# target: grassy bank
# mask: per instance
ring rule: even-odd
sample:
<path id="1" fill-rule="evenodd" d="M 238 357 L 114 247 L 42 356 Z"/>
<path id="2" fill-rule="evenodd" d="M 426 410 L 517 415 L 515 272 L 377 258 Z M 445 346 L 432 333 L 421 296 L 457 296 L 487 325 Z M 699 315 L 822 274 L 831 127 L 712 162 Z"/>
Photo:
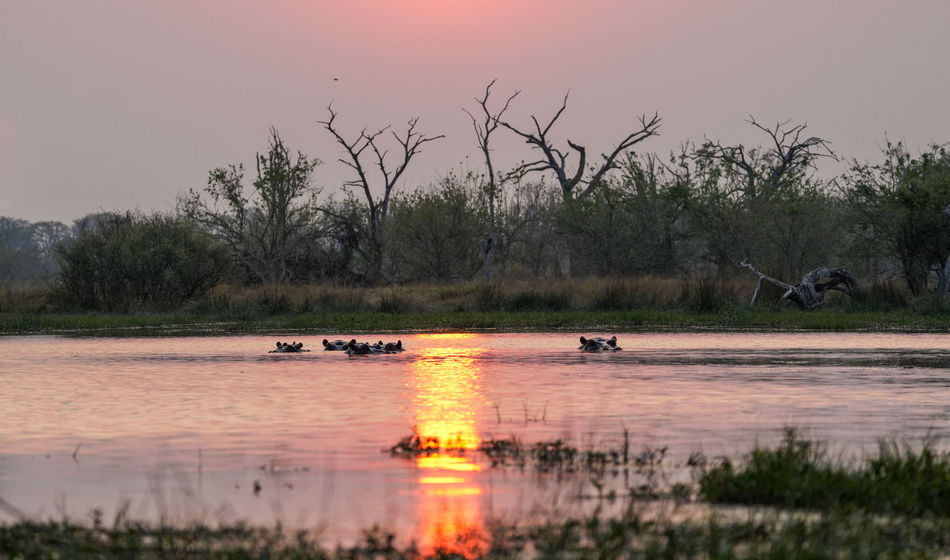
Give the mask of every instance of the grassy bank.
<path id="1" fill-rule="evenodd" d="M 386 287 L 357 287 L 321 285 L 249 287 L 218 286 L 200 299 L 174 310 L 158 312 L 119 302 L 109 311 L 75 310 L 56 302 L 42 286 L 0 289 L 0 334 L 67 333 L 97 335 L 297 332 L 302 334 L 347 333 L 424 330 L 577 331 L 748 330 L 909 331 L 950 331 L 950 306 L 941 301 L 911 301 L 893 285 L 871 287 L 852 300 L 834 293 L 826 307 L 808 312 L 777 306 L 779 294 L 764 290 L 756 307 L 750 307 L 748 299 L 754 288 L 752 280 L 727 282 L 645 277 L 641 278 L 492 282 Z"/>
<path id="2" fill-rule="evenodd" d="M 863 331 L 950 332 L 950 316 L 909 312 L 854 312 L 840 311 L 798 312 L 759 310 L 736 310 L 719 313 L 698 313 L 685 311 L 637 310 L 633 311 L 414 312 L 396 313 L 369 312 L 287 313 L 256 317 L 242 315 L 190 313 L 145 313 L 123 314 L 81 313 L 32 314 L 12 313 L 0 314 L 0 334 L 58 334 L 104 336 L 196 335 L 238 333 L 267 333 L 288 332 L 317 335 L 341 333 L 490 330 L 501 331 L 578 331 L 589 332 L 778 330 L 783 331 Z"/>

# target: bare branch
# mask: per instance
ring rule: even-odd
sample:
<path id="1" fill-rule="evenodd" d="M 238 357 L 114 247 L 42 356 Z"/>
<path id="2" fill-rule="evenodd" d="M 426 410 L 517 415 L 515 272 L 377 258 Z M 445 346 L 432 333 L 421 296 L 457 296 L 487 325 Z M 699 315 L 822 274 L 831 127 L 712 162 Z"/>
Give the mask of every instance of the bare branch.
<path id="1" fill-rule="evenodd" d="M 645 115 L 640 117 L 641 129 L 631 133 L 621 141 L 609 155 L 604 155 L 604 162 L 600 168 L 591 178 L 586 189 L 582 195 L 586 195 L 598 186 L 607 172 L 617 167 L 616 159 L 621 153 L 625 152 L 637 144 L 652 136 L 658 135 L 658 131 L 661 121 L 661 119 L 656 112 L 648 122 Z M 583 149 L 571 144 L 572 147 L 581 151 L 583 161 Z"/>
<path id="2" fill-rule="evenodd" d="M 641 128 L 629 134 L 608 154 L 603 154 L 604 161 L 588 180 L 584 181 L 584 175 L 587 170 L 587 155 L 585 147 L 568 139 L 567 144 L 578 156 L 577 167 L 573 173 L 567 172 L 567 160 L 570 154 L 553 147 L 548 138 L 548 133 L 566 109 L 569 92 L 565 96 L 560 107 L 543 128 L 535 115 L 531 116 L 536 132 L 532 133 L 525 132 L 502 120 L 501 125 L 525 139 L 527 143 L 544 153 L 544 159 L 530 164 L 522 164 L 519 170 L 522 174 L 529 172 L 552 171 L 555 175 L 562 190 L 562 194 L 565 199 L 573 198 L 577 186 L 586 183 L 587 187 L 576 197 L 581 198 L 589 195 L 601 184 L 606 173 L 617 168 L 616 159 L 619 155 L 645 139 L 658 134 L 658 130 L 661 120 L 657 113 L 647 121 L 646 116 L 640 116 Z"/>
<path id="3" fill-rule="evenodd" d="M 389 204 L 392 192 L 413 157 L 420 153 L 424 144 L 444 137 L 444 135 L 430 136 L 416 131 L 418 117 L 409 120 L 406 133 L 403 137 L 391 130 L 391 124 L 368 134 L 364 128 L 358 137 L 350 143 L 339 132 L 334 124 L 336 113 L 328 106 L 330 117 L 324 121 L 319 121 L 334 137 L 346 152 L 348 157 L 340 160 L 356 172 L 358 178 L 343 183 L 348 186 L 360 187 L 366 199 L 369 213 L 369 233 L 365 236 L 370 247 L 369 251 L 364 252 L 371 267 L 372 281 L 382 273 L 382 245 Z M 375 165 L 379 170 L 383 180 L 383 194 L 378 200 L 374 197 L 363 159 L 364 153 L 368 148 L 375 157 Z M 393 169 L 386 160 L 390 150 L 380 145 L 380 136 L 389 131 L 401 148 L 401 159 Z"/>

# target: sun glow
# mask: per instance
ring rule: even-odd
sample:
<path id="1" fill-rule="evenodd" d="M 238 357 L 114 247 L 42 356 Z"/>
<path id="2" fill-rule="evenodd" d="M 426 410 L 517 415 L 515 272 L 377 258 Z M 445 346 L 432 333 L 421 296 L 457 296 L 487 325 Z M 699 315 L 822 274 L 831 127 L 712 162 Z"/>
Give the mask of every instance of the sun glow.
<path id="1" fill-rule="evenodd" d="M 480 387 L 482 372 L 477 359 L 485 350 L 466 344 L 478 334 L 443 333 L 421 336 L 431 342 L 444 342 L 446 346 L 437 346 L 426 350 L 411 364 L 408 385 L 412 393 L 412 411 L 419 439 L 438 443 L 441 452 L 419 455 L 416 460 L 421 488 L 419 541 L 424 550 L 454 549 L 462 539 L 482 530 L 481 507 L 478 497 L 484 494 L 476 475 L 481 469 L 466 452 L 477 449 L 481 442 L 478 428 L 482 397 Z M 469 549 L 453 550 L 464 556 L 470 555 Z"/>

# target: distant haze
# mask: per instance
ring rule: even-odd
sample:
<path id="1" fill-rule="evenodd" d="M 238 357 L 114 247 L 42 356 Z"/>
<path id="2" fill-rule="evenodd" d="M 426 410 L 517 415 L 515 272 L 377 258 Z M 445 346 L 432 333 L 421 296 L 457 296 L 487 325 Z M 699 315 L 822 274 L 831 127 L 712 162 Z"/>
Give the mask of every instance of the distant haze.
<path id="1" fill-rule="evenodd" d="M 177 194 L 205 186 L 209 169 L 231 163 L 252 163 L 255 152 L 265 150 L 269 126 L 277 127 L 288 146 L 324 160 L 315 177 L 331 193 L 349 176 L 331 136 L 318 124 L 332 100 L 341 131 L 349 137 L 390 124 L 402 131 L 408 118 L 420 116 L 419 130 L 447 138 L 427 145 L 408 173 L 403 189 L 425 184 L 454 169 L 482 170 L 470 121 L 461 108 L 473 109 L 488 82 L 497 77 L 493 100 L 496 105 L 515 90 L 522 90 L 508 114 L 512 123 L 529 124 L 531 113 L 548 120 L 570 89 L 568 108 L 556 129 L 559 140 L 569 137 L 595 154 L 606 151 L 647 113 L 662 116 L 661 136 L 640 145 L 641 151 L 668 152 L 686 140 L 719 139 L 727 143 L 762 144 L 766 138 L 744 122 L 751 114 L 766 125 L 787 120 L 808 124 L 807 133 L 826 138 L 841 157 L 876 161 L 885 137 L 905 141 L 912 151 L 950 139 L 949 2 L 945 0 L 801 0 L 796 2 L 761 0 L 494 0 L 208 1 L 4 0 L 0 6 L 0 216 L 67 221 L 99 210 L 172 210 Z M 499 131 L 496 154 L 502 167 L 536 157 L 524 144 Z M 838 173 L 845 165 L 826 161 L 824 173 Z"/>

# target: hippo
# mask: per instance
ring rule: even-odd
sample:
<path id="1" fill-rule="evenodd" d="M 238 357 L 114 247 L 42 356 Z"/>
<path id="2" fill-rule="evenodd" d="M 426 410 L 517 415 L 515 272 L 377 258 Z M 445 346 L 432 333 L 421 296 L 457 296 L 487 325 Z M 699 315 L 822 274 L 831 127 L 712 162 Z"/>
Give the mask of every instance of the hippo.
<path id="1" fill-rule="evenodd" d="M 309 352 L 309 350 L 303 350 L 303 342 L 297 343 L 295 340 L 293 343 L 289 343 L 277 341 L 276 346 L 274 350 L 269 351 L 269 353 L 286 353 Z"/>
<path id="2" fill-rule="evenodd" d="M 580 338 L 581 346 L 577 349 L 590 352 L 611 351 L 618 351 L 623 349 L 617 345 L 616 335 L 609 339 L 602 337 L 593 337 L 589 339 L 582 336 Z"/>
<path id="3" fill-rule="evenodd" d="M 345 351 L 348 346 L 348 342 L 343 340 L 338 339 L 333 341 L 329 341 L 326 339 L 323 340 L 324 349 L 327 351 Z"/>
<path id="4" fill-rule="evenodd" d="M 365 355 L 374 353 L 374 346 L 364 342 L 358 342 L 354 339 L 347 344 L 345 352 L 350 355 Z"/>
<path id="5" fill-rule="evenodd" d="M 347 346 L 345 353 L 352 355 L 383 354 L 392 354 L 404 351 L 401 341 L 384 343 L 380 341 L 374 344 L 364 343 L 357 343 L 355 339 L 350 341 Z"/>
<path id="6" fill-rule="evenodd" d="M 394 343 L 392 342 L 384 342 L 380 340 L 377 343 L 370 345 L 373 349 L 374 353 L 398 353 L 404 351 L 404 349 L 400 340 Z"/>

